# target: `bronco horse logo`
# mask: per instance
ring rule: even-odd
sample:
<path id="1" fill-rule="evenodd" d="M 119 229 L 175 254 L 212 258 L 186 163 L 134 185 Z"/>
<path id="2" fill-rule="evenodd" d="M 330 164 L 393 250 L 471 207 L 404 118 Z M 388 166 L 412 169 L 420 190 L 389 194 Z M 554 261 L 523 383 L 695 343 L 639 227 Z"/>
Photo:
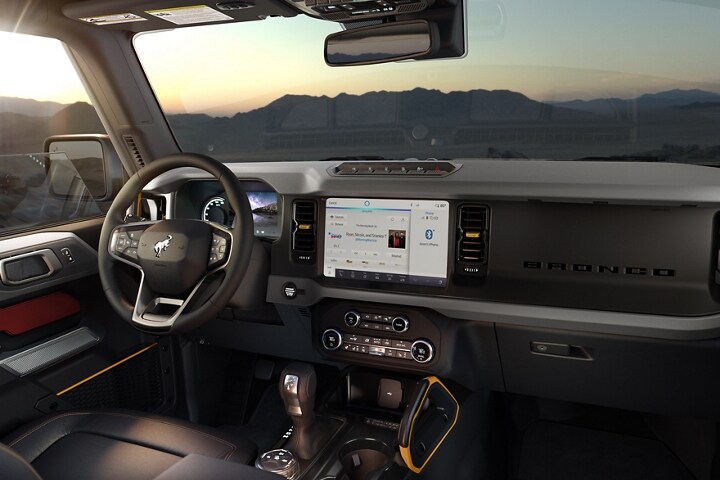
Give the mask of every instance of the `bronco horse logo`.
<path id="1" fill-rule="evenodd" d="M 154 245 L 154 250 L 157 258 L 160 258 L 161 252 L 163 252 L 167 250 L 173 237 L 171 237 L 173 236 L 168 234 L 166 239 L 158 242 Z"/>

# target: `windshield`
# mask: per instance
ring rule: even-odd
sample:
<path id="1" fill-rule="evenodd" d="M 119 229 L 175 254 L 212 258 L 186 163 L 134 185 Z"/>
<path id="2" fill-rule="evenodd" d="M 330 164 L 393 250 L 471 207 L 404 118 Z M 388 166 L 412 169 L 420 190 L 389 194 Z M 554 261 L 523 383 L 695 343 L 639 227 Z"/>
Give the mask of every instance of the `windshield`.
<path id="1" fill-rule="evenodd" d="M 224 161 L 305 160 L 337 157 L 428 158 L 515 158 L 566 159 L 605 157 L 711 164 L 720 163 L 720 65 L 717 48 L 720 43 L 720 9 L 708 0 L 615 0 L 589 1 L 565 0 L 467 1 L 467 56 L 455 59 L 399 62 L 374 66 L 330 67 L 323 62 L 324 37 L 341 30 L 340 24 L 306 17 L 272 18 L 261 21 L 186 28 L 138 35 L 134 45 L 182 150 L 206 153 Z"/>

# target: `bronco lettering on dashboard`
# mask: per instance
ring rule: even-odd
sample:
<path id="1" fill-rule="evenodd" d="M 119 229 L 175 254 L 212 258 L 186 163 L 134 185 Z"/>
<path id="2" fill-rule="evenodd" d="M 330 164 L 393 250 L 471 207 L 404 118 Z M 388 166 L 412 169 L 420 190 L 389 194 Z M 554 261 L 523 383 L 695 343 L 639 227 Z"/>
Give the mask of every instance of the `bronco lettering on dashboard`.
<path id="1" fill-rule="evenodd" d="M 666 268 L 636 267 L 627 267 L 612 265 L 600 265 L 554 262 L 524 261 L 522 268 L 536 270 L 546 270 L 572 272 L 598 273 L 603 274 L 667 277 L 674 277 L 676 274 L 676 270 Z"/>

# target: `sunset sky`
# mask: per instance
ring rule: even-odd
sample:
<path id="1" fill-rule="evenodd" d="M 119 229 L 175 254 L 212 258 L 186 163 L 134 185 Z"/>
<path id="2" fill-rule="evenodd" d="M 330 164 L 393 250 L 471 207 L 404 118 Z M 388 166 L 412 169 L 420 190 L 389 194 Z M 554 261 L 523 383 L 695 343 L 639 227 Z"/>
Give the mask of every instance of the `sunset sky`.
<path id="1" fill-rule="evenodd" d="M 286 94 L 327 95 L 333 97 L 343 92 L 359 94 L 375 90 L 399 91 L 420 87 L 449 91 L 477 89 L 506 89 L 521 92 L 535 100 L 550 101 L 612 97 L 628 98 L 674 88 L 697 88 L 720 93 L 720 64 L 717 59 L 720 42 L 720 9 L 700 6 L 687 2 L 656 0 L 512 0 L 503 1 L 503 22 L 499 22 L 497 2 L 468 1 L 469 45 L 467 59 L 396 63 L 376 66 L 333 68 L 325 66 L 322 51 L 325 36 L 340 29 L 336 24 L 300 17 L 206 27 L 194 27 L 138 36 L 134 41 L 145 69 L 167 113 L 196 112 L 224 115 L 258 108 Z M 32 91 L 41 92 L 35 97 L 67 103 L 87 98 L 76 82 L 62 81 L 70 73 L 66 62 L 47 61 L 41 65 L 29 54 L 18 59 L 28 68 L 4 72 L 0 79 L 0 96 L 32 96 Z M 0 34 L 0 57 L 4 60 L 13 55 L 10 34 Z M 40 73 L 52 72 L 52 81 Z M 64 54 L 59 43 L 57 56 Z"/>
<path id="2" fill-rule="evenodd" d="M 26 98 L 64 103 L 73 103 L 79 101 L 88 101 L 88 97 L 69 60 L 61 42 L 51 39 L 0 32 L 0 61 L 3 67 L 0 71 L 0 96 Z"/>

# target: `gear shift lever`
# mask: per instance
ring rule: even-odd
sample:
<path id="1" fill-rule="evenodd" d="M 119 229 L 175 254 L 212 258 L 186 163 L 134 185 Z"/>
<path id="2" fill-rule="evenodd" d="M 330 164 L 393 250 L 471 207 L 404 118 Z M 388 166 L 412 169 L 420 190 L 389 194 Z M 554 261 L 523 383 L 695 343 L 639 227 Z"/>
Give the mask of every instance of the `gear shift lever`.
<path id="1" fill-rule="evenodd" d="M 293 431 L 288 448 L 303 460 L 309 460 L 315 455 L 331 433 L 332 429 L 328 430 L 328 423 L 316 418 L 314 409 L 317 378 L 314 369 L 311 365 L 302 363 L 292 363 L 283 370 L 280 379 L 280 394 L 284 402 L 286 413 L 290 416 L 293 423 Z"/>
<path id="2" fill-rule="evenodd" d="M 314 369 L 311 365 L 300 363 L 292 363 L 284 369 L 281 376 L 280 393 L 285 405 L 286 412 L 292 419 L 295 427 L 297 420 L 305 426 L 312 425 L 315 416 L 314 412 L 315 392 L 317 384 L 316 375 Z"/>

